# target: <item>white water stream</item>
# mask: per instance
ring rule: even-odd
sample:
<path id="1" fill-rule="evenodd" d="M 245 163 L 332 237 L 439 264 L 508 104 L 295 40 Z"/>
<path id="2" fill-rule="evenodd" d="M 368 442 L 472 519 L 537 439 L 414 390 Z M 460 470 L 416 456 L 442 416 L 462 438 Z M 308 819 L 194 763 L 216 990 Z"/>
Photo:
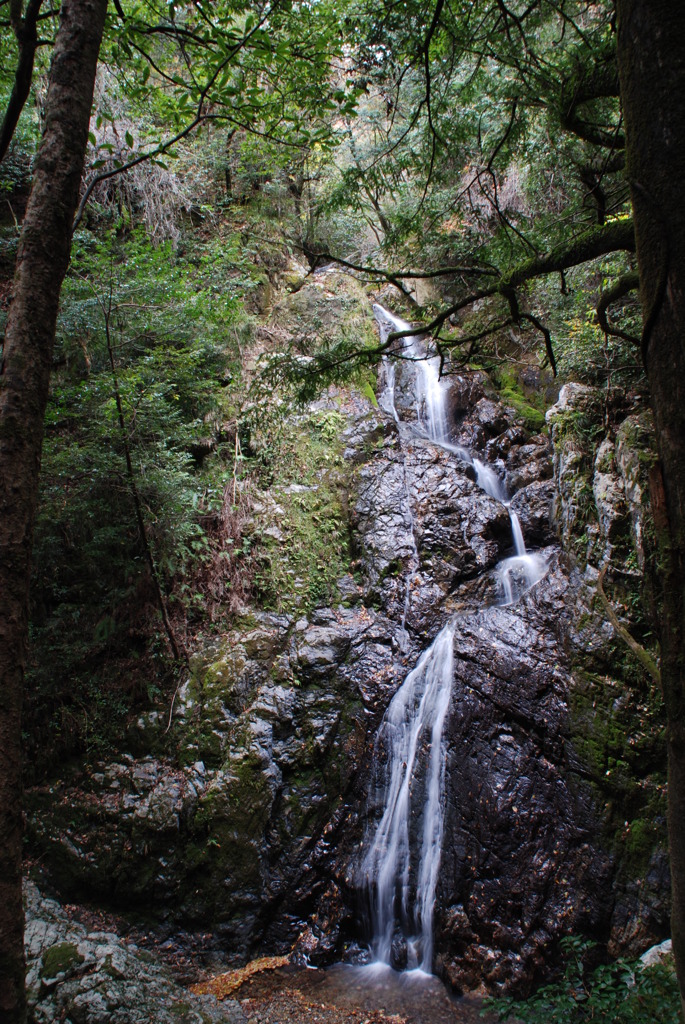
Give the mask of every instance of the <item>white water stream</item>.
<path id="1" fill-rule="evenodd" d="M 455 620 L 449 621 L 421 657 L 391 701 L 380 726 L 374 746 L 373 774 L 378 783 L 370 803 L 383 809 L 374 833 L 368 836 L 360 870 L 369 899 L 373 932 L 372 951 L 377 963 L 391 965 L 393 958 L 393 937 L 398 925 L 407 945 L 407 968 L 427 973 L 432 972 L 433 914 L 441 854 L 444 819 L 445 750 L 443 732 L 451 698 Z M 447 390 L 440 376 L 440 359 L 426 354 L 417 335 L 401 339 L 396 350 L 416 364 L 417 421 L 430 440 L 474 465 L 478 485 L 490 496 L 508 506 L 515 554 L 499 563 L 496 570 L 504 604 L 514 603 L 545 574 L 547 564 L 543 555 L 527 552 L 518 516 L 511 508 L 506 490 L 496 471 L 451 442 L 447 408 Z M 395 404 L 395 365 L 386 359 L 386 385 L 378 403 L 400 423 Z M 384 341 L 390 332 L 409 330 L 411 326 L 377 304 L 373 307 Z M 409 573 L 403 623 L 406 618 L 410 598 Z M 420 563 L 414 540 L 415 567 Z M 412 537 L 415 528 L 410 514 Z"/>
<path id="2" fill-rule="evenodd" d="M 538 553 L 529 553 L 526 548 L 523 534 L 517 513 L 512 509 L 503 484 L 493 469 L 474 457 L 473 461 L 477 482 L 487 494 L 504 504 L 509 511 L 515 554 L 499 563 L 495 571 L 503 598 L 501 603 L 505 605 L 513 603 L 545 575 L 547 567 L 547 561 L 544 556 Z"/>
<path id="3" fill-rule="evenodd" d="M 440 360 L 437 356 L 426 358 L 426 354 L 422 349 L 417 336 L 408 336 L 398 340 L 398 350 L 402 358 L 415 362 L 416 372 L 417 410 L 418 421 L 430 439 L 439 444 L 449 442 L 449 431 L 446 404 L 447 395 L 440 374 Z M 403 331 L 411 329 L 411 325 L 394 315 L 378 304 L 374 304 L 373 311 L 379 323 L 382 343 L 392 331 Z M 393 360 L 385 360 L 386 387 L 379 400 L 380 406 L 392 414 L 399 424 L 399 418 L 394 404 L 395 366 Z"/>
<path id="4" fill-rule="evenodd" d="M 362 871 L 369 887 L 373 932 L 372 950 L 377 961 L 390 965 L 395 921 L 399 918 L 407 940 L 407 966 L 431 973 L 433 908 L 442 844 L 445 758 L 442 746 L 442 732 L 452 692 L 454 621 L 445 626 L 431 646 L 423 654 L 391 701 L 376 737 L 373 762 L 381 769 L 382 781 L 376 801 L 385 809 L 362 863 Z M 410 820 L 423 814 L 423 825 L 420 845 L 410 842 Z"/>

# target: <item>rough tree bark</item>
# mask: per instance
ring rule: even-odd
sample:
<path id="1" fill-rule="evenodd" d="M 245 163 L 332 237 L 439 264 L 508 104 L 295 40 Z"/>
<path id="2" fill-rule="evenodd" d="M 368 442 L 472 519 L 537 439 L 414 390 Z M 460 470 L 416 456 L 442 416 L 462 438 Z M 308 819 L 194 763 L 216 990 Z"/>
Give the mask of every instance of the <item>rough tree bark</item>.
<path id="1" fill-rule="evenodd" d="M 98 55 L 103 31 L 107 0 L 64 0 L 50 73 L 45 126 L 36 163 L 33 184 L 22 229 L 0 372 L 0 1017 L 5 1024 L 18 1024 L 25 1019 L 22 884 L 22 817 L 21 714 L 27 648 L 29 568 L 44 421 L 60 288 L 69 263 L 73 218 L 78 203 Z"/>
<path id="2" fill-rule="evenodd" d="M 685 4 L 668 0 L 617 0 L 618 56 L 622 100 L 627 140 L 627 171 L 633 207 L 643 315 L 643 351 L 653 406 L 660 464 L 652 495 L 660 555 L 658 568 L 662 605 L 660 628 L 662 684 L 667 713 L 669 835 L 672 884 L 672 935 L 682 1003 L 685 1013 L 685 205 L 682 194 L 685 167 Z"/>

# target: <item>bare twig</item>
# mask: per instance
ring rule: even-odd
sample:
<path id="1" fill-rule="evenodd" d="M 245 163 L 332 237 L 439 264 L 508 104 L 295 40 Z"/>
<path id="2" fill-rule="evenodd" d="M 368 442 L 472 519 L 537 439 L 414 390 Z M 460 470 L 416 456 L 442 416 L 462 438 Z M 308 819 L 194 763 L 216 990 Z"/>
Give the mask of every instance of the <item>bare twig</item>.
<path id="1" fill-rule="evenodd" d="M 661 676 L 659 668 L 653 656 L 641 646 L 621 623 L 603 588 L 603 583 L 607 568 L 605 565 L 599 572 L 596 589 L 598 595 L 610 622 L 617 634 L 633 653 L 640 663 L 662 692 Z"/>

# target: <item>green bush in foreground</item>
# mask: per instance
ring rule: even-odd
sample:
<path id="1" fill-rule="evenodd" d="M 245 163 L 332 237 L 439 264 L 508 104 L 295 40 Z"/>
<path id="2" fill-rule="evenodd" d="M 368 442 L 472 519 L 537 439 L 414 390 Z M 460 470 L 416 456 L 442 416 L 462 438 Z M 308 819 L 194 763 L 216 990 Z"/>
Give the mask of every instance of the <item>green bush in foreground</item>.
<path id="1" fill-rule="evenodd" d="M 588 970 L 585 965 L 585 955 L 592 944 L 582 939 L 571 937 L 562 941 L 566 963 L 563 978 L 542 988 L 528 1000 L 518 1001 L 510 997 L 493 998 L 486 1000 L 483 1014 L 497 1013 L 499 1021 L 515 1020 L 519 1024 L 581 1024 L 592 1021 L 615 1024 L 681 1024 L 680 1001 L 675 971 L 669 961 L 663 961 L 651 967 L 643 967 L 639 961 L 620 960 Z"/>

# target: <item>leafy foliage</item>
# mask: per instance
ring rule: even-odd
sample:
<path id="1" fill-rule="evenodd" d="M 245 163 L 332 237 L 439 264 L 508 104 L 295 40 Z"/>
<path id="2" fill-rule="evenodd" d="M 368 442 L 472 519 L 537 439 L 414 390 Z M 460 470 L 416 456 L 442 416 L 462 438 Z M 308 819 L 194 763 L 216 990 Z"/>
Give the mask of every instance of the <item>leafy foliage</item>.
<path id="1" fill-rule="evenodd" d="M 542 988 L 528 1000 L 520 1001 L 507 997 L 486 1000 L 486 1011 L 495 1011 L 500 1021 L 513 1019 L 521 1024 L 581 1024 L 592 1021 L 613 1024 L 680 1024 L 680 996 L 675 973 L 671 964 L 663 961 L 651 967 L 644 967 L 638 962 L 620 960 L 589 969 L 585 966 L 590 944 L 578 938 L 570 937 L 561 942 L 566 962 L 563 978 Z"/>
<path id="2" fill-rule="evenodd" d="M 507 5 L 491 0 L 482 3 L 373 5 L 358 0 L 353 11 L 361 27 L 356 66 L 365 90 L 338 154 L 339 174 L 326 186 L 326 209 L 357 222 L 356 238 L 341 255 L 366 269 L 371 277 L 387 276 L 409 295 L 413 278 L 425 273 L 431 280 L 432 294 L 420 312 L 441 346 L 481 360 L 496 353 L 504 331 L 514 329 L 521 344 L 531 351 L 557 352 L 562 373 L 583 369 L 589 377 L 642 384 L 638 349 L 634 342 L 610 334 L 619 309 L 613 301 L 606 335 L 588 319 L 588 312 L 633 266 L 631 237 L 613 238 L 611 227 L 624 222 L 630 208 L 624 175 L 611 3 L 587 4 L 573 0 Z M 635 325 L 637 306 L 627 293 L 619 297 L 628 334 Z M 579 320 L 588 325 L 581 354 L 574 333 Z M 598 244 L 591 253 L 582 242 L 597 227 Z"/>
<path id="3" fill-rule="evenodd" d="M 223 543 L 224 530 L 215 528 L 214 512 L 223 505 L 223 489 L 236 472 L 234 446 L 225 426 L 237 414 L 224 384 L 241 378 L 240 333 L 245 323 L 238 291 L 229 288 L 237 252 L 231 245 L 203 247 L 182 261 L 168 245 L 156 248 L 135 234 L 123 246 L 114 239 L 97 244 L 83 235 L 64 294 L 57 336 L 57 353 L 63 369 L 55 376 L 46 423 L 39 517 L 36 528 L 33 585 L 33 707 L 52 709 L 50 729 L 77 736 L 105 714 L 111 724 L 125 715 L 133 699 L 158 686 L 166 662 L 157 605 L 143 553 L 144 539 L 149 544 L 160 583 L 178 627 L 198 612 L 198 587 L 212 586 L 204 567 Z M 146 535 L 142 539 L 134 507 L 134 486 L 141 505 Z M 129 665 L 127 681 L 115 659 L 141 660 L 140 666 Z M 115 398 L 118 389 L 125 428 L 123 434 Z M 55 662 L 68 689 L 56 685 Z M 216 466 L 203 465 L 212 451 Z M 112 347 L 113 372 L 107 345 Z"/>

